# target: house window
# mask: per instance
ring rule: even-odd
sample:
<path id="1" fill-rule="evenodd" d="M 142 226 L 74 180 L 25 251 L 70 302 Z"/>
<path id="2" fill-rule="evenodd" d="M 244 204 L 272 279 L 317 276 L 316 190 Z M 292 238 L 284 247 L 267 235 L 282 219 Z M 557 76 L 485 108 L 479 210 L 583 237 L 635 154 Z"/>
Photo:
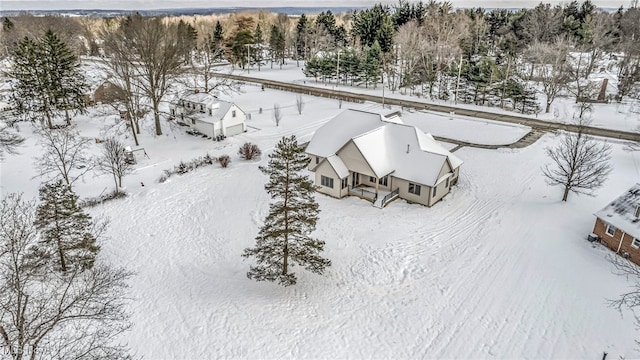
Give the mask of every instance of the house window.
<path id="1" fill-rule="evenodd" d="M 333 178 L 325 177 L 327 176 L 322 175 L 321 178 L 321 185 L 326 187 L 333 188 Z"/>
<path id="2" fill-rule="evenodd" d="M 211 117 L 212 113 L 212 110 L 210 109 L 209 108 L 208 113 Z"/>
<path id="3" fill-rule="evenodd" d="M 638 248 L 640 248 L 640 240 L 635 238 L 633 238 L 632 242 L 632 246 L 637 249 Z"/>
<path id="4" fill-rule="evenodd" d="M 348 186 L 348 178 L 345 178 L 341 180 L 341 189 L 347 188 Z"/>
<path id="5" fill-rule="evenodd" d="M 445 187 L 448 188 L 449 188 L 449 178 L 446 179 Z"/>
<path id="6" fill-rule="evenodd" d="M 232 117 L 236 117 L 236 111 L 234 110 L 232 110 Z"/>
<path id="7" fill-rule="evenodd" d="M 432 197 L 435 197 L 437 193 L 437 185 L 433 187 L 433 190 Z"/>
<path id="8" fill-rule="evenodd" d="M 636 218 L 640 218 L 640 206 L 637 206 L 635 212 L 635 216 Z"/>
<path id="9" fill-rule="evenodd" d="M 204 107 L 201 103 L 200 108 L 201 109 L 199 110 L 204 111 Z"/>
<path id="10" fill-rule="evenodd" d="M 316 156 L 315 159 L 315 163 L 316 165 L 319 164 L 319 157 Z"/>
<path id="11" fill-rule="evenodd" d="M 379 184 L 384 186 L 388 186 L 388 176 L 386 176 L 384 177 L 379 179 Z"/>
<path id="12" fill-rule="evenodd" d="M 616 229 L 616 228 L 610 225 L 607 225 L 605 233 L 610 236 L 614 236 Z"/>
<path id="13" fill-rule="evenodd" d="M 196 120 L 194 119 L 192 119 L 192 124 L 195 125 L 196 124 Z"/>
<path id="14" fill-rule="evenodd" d="M 171 109 L 171 115 L 175 115 L 175 109 Z"/>
<path id="15" fill-rule="evenodd" d="M 421 192 L 421 186 L 417 184 L 409 183 L 409 187 L 408 192 L 419 196 Z"/>
<path id="16" fill-rule="evenodd" d="M 369 180 L 370 182 L 374 183 L 376 182 L 376 178 L 371 176 L 370 175 Z"/>

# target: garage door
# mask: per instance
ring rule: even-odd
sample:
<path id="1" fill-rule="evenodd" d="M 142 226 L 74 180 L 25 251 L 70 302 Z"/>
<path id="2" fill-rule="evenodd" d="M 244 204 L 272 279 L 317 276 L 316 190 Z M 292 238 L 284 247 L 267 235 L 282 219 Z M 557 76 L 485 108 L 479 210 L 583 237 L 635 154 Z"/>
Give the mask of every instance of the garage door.
<path id="1" fill-rule="evenodd" d="M 232 126 L 226 128 L 226 136 L 233 136 L 239 134 L 243 132 L 243 124 L 240 124 Z"/>

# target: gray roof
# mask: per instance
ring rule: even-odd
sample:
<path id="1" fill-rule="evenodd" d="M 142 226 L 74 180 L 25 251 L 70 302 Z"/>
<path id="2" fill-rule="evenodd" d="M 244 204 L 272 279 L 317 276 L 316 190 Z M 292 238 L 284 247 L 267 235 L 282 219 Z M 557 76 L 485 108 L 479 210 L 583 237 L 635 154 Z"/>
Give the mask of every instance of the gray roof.
<path id="1" fill-rule="evenodd" d="M 640 183 L 637 183 L 594 215 L 605 222 L 619 229 L 627 234 L 636 238 L 640 239 L 640 219 L 635 216 L 636 210 L 640 204 Z"/>

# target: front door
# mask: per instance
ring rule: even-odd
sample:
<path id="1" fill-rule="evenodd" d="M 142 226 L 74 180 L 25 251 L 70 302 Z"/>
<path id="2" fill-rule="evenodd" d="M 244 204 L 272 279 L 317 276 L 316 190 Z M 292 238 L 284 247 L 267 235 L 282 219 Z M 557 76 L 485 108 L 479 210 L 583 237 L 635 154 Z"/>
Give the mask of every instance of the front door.
<path id="1" fill-rule="evenodd" d="M 356 187 L 359 183 L 359 173 L 353 172 L 352 175 L 352 187 Z"/>

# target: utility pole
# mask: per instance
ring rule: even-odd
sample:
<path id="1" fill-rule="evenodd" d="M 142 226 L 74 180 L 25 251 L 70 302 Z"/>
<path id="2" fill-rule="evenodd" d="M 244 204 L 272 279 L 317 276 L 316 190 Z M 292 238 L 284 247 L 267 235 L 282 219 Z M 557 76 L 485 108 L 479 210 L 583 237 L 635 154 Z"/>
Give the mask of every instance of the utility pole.
<path id="1" fill-rule="evenodd" d="M 458 73 L 456 86 L 455 95 L 455 104 L 457 105 L 458 96 L 460 80 L 461 76 L 462 58 L 463 60 L 462 54 L 461 54 L 458 68 Z"/>
<path id="2" fill-rule="evenodd" d="M 249 75 L 250 71 L 250 54 L 249 49 L 250 51 L 250 44 L 247 43 L 246 45 L 247 47 L 247 72 Z"/>
<path id="3" fill-rule="evenodd" d="M 340 55 L 341 51 L 339 50 L 338 49 L 337 56 L 337 68 L 336 86 L 340 85 L 339 84 L 339 65 Z"/>

